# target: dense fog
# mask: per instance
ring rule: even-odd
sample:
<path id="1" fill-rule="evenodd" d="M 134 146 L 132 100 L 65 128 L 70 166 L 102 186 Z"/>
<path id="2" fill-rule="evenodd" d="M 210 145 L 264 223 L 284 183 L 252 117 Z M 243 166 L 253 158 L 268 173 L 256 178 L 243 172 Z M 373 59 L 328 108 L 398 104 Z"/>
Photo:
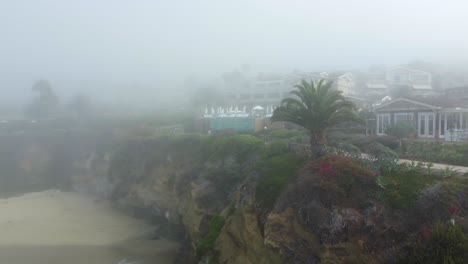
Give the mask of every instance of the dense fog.
<path id="1" fill-rule="evenodd" d="M 468 1 L 455 0 L 143 0 L 0 0 L 0 264 L 106 263 L 119 264 L 241 264 L 338 263 L 407 264 L 468 263 Z"/>
<path id="2" fill-rule="evenodd" d="M 0 1 L 0 84 L 2 104 L 24 103 L 31 95 L 30 90 L 33 83 L 40 79 L 48 79 L 63 98 L 79 93 L 86 93 L 101 102 L 112 103 L 154 104 L 168 96 L 184 94 L 188 83 L 204 82 L 219 78 L 223 73 L 237 69 L 247 63 L 254 72 L 278 73 L 289 72 L 296 69 L 306 71 L 365 70 L 372 65 L 395 65 L 415 60 L 421 60 L 439 63 L 462 64 L 468 60 L 464 47 L 468 45 L 466 12 L 468 5 L 462 1 L 372 1 L 368 0 L 348 1 L 282 1 L 278 0 L 202 1 L 64 1 L 57 0 Z"/>

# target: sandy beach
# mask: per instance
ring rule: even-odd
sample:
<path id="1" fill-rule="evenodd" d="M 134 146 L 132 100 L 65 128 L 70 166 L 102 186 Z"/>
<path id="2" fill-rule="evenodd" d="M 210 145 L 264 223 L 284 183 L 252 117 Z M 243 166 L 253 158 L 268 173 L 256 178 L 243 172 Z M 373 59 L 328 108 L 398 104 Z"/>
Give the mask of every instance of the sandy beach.
<path id="1" fill-rule="evenodd" d="M 152 240 L 148 237 L 156 228 L 141 220 L 135 219 L 125 215 L 116 210 L 107 202 L 94 200 L 93 198 L 74 193 L 50 190 L 45 192 L 29 193 L 21 196 L 4 199 L 0 199 L 0 264 L 49 264 L 78 263 L 95 264 L 118 263 L 124 259 L 128 259 L 128 263 L 138 260 L 145 264 L 155 263 L 160 264 L 172 263 L 178 247 L 176 243 L 162 239 Z"/>

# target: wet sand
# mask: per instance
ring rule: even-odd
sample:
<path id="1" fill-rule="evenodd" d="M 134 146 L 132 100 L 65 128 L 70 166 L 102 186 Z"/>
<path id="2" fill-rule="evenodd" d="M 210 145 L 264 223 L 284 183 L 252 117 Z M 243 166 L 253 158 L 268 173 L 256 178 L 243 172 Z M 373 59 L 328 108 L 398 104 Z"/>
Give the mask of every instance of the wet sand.
<path id="1" fill-rule="evenodd" d="M 178 247 L 176 243 L 162 239 L 156 240 L 149 239 L 149 235 L 154 231 L 155 227 L 144 222 L 125 215 L 114 209 L 108 202 L 102 201 L 98 202 L 91 198 L 76 193 L 52 191 L 29 193 L 21 196 L 4 199 L 0 199 L 0 264 L 60 264 L 75 264 L 79 263 L 94 264 L 118 263 L 124 259 L 131 261 L 139 260 L 145 264 L 155 263 L 160 264 L 172 263 L 176 254 Z"/>

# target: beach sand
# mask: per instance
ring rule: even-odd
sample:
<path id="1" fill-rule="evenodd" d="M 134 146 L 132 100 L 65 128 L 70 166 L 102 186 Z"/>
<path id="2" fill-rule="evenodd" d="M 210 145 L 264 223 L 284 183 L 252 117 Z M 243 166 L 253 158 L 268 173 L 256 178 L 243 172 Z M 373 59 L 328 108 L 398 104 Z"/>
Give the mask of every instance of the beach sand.
<path id="1" fill-rule="evenodd" d="M 145 264 L 155 263 L 160 264 L 172 263 L 179 247 L 176 243 L 162 239 L 152 240 L 148 237 L 156 228 L 141 220 L 135 219 L 123 214 L 115 209 L 107 201 L 97 201 L 92 198 L 76 193 L 50 190 L 45 192 L 29 193 L 21 196 L 4 199 L 0 199 L 0 264 L 66 264 L 84 263 L 89 264 L 113 264 L 125 259 L 132 261 L 139 260 Z"/>

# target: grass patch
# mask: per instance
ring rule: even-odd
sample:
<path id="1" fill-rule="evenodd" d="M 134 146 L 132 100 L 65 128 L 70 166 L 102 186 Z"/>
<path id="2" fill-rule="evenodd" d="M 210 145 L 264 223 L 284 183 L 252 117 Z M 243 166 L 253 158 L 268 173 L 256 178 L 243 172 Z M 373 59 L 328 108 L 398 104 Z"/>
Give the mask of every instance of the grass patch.
<path id="1" fill-rule="evenodd" d="M 208 138 L 203 147 L 202 152 L 206 157 L 208 159 L 223 159 L 229 156 L 233 156 L 238 162 L 244 162 L 253 154 L 261 150 L 265 142 L 261 139 L 251 135 L 231 135 L 227 136 L 223 135 L 216 136 L 216 135 Z"/>
<path id="2" fill-rule="evenodd" d="M 270 209 L 275 205 L 276 200 L 284 189 L 292 180 L 296 178 L 298 169 L 302 167 L 307 162 L 305 158 L 292 153 L 289 153 L 266 158 L 259 163 L 259 167 L 258 169 L 262 176 L 256 188 L 256 199 L 264 209 Z"/>
<path id="3" fill-rule="evenodd" d="M 199 258 L 205 254 L 209 251 L 213 249 L 214 244 L 220 233 L 225 223 L 225 222 L 224 218 L 220 215 L 214 215 L 210 222 L 209 229 L 209 230 L 207 234 L 199 243 L 196 249 L 196 254 Z"/>

